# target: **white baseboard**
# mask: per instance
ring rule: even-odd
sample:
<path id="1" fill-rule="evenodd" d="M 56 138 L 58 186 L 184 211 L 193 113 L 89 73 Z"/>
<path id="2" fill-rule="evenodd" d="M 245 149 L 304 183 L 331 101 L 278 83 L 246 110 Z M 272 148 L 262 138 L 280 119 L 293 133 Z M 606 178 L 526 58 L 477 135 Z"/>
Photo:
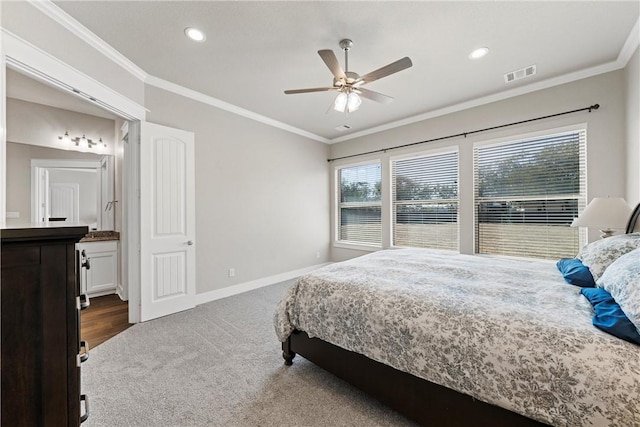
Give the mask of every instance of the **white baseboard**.
<path id="1" fill-rule="evenodd" d="M 116 294 L 119 296 L 122 301 L 128 301 L 128 298 L 126 297 L 126 293 L 123 286 L 121 284 L 117 284 L 119 285 L 116 288 Z"/>
<path id="2" fill-rule="evenodd" d="M 283 273 L 243 283 L 195 295 L 195 304 L 198 305 L 235 295 L 271 285 L 295 278 L 314 270 L 329 264 L 331 263 L 324 263 L 301 269 Z"/>

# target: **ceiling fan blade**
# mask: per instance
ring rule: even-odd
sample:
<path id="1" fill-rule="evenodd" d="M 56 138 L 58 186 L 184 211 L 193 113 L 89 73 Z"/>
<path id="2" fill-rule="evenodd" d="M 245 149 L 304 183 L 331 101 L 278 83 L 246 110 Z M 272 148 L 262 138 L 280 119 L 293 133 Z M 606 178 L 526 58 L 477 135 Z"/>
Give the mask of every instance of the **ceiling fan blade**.
<path id="1" fill-rule="evenodd" d="M 403 70 L 412 66 L 412 62 L 409 57 L 405 57 L 401 59 L 371 72 L 362 76 L 358 80 L 358 82 L 363 81 L 365 83 L 369 83 L 376 80 L 387 76 L 392 74 Z"/>
<path id="2" fill-rule="evenodd" d="M 336 79 L 342 79 L 346 81 L 347 77 L 344 71 L 340 65 L 337 58 L 332 50 L 319 50 L 318 53 Z"/>
<path id="3" fill-rule="evenodd" d="M 362 88 L 357 88 L 356 91 L 358 93 L 364 98 L 383 104 L 388 104 L 394 100 L 394 98 L 377 92 Z"/>
<path id="4" fill-rule="evenodd" d="M 336 88 L 334 87 L 319 87 L 317 88 L 298 89 L 292 90 L 285 90 L 284 93 L 287 94 L 297 94 L 301 93 L 320 92 L 325 91 L 336 90 Z"/>

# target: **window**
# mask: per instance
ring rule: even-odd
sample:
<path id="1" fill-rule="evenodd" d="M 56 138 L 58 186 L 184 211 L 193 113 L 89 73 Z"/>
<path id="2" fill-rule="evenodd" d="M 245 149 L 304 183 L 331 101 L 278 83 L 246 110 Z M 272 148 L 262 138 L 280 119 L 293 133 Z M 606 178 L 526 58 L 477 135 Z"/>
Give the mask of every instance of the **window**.
<path id="1" fill-rule="evenodd" d="M 397 246 L 419 247 L 458 250 L 458 152 L 447 152 L 392 161 L 392 176 L 393 244 Z"/>
<path id="2" fill-rule="evenodd" d="M 476 253 L 495 254 L 554 259 L 562 257 L 574 257 L 583 242 L 584 236 L 577 227 L 571 228 L 571 223 L 585 203 L 585 169 L 586 131 L 582 130 L 499 144 L 474 147 L 475 200 L 476 216 Z"/>
<path id="3" fill-rule="evenodd" d="M 338 241 L 348 243 L 381 246 L 381 163 L 371 163 L 337 168 L 337 180 L 339 187 L 337 192 L 338 200 L 338 228 L 337 233 Z"/>

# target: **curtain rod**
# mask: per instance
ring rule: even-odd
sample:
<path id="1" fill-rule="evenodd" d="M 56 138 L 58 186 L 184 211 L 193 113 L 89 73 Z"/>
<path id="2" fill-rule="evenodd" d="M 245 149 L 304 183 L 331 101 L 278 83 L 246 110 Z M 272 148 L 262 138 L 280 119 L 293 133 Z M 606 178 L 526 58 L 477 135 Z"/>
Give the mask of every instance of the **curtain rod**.
<path id="1" fill-rule="evenodd" d="M 361 153 L 327 159 L 328 162 L 349 158 L 388 151 L 437 141 L 459 137 L 463 137 L 465 138 L 469 135 L 516 125 L 550 118 L 578 112 L 586 111 L 590 112 L 599 108 L 599 104 L 595 104 L 588 107 L 573 110 L 534 118 L 481 129 L 435 138 L 417 142 Z"/>

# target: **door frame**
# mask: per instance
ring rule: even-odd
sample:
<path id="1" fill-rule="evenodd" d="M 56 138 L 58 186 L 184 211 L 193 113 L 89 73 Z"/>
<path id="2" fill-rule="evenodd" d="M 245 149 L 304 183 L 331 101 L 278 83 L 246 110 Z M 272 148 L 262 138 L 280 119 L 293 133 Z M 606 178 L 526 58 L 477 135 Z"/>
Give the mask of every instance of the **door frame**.
<path id="1" fill-rule="evenodd" d="M 91 103 L 97 102 L 100 107 L 130 122 L 130 134 L 137 126 L 139 142 L 139 122 L 145 120 L 147 110 L 136 102 L 81 72 L 5 29 L 0 27 L 0 227 L 6 223 L 6 95 L 6 66 L 33 79 L 57 88 Z M 133 323 L 140 322 L 140 238 L 139 179 L 135 182 L 128 181 L 128 185 L 124 186 L 123 203 L 123 230 L 128 229 L 121 246 L 128 249 L 121 252 L 126 256 L 121 257 L 122 269 L 122 279 L 127 281 L 129 292 L 129 321 Z M 130 177 L 139 177 L 139 144 L 132 143 L 129 158 L 124 157 L 123 172 Z"/>

